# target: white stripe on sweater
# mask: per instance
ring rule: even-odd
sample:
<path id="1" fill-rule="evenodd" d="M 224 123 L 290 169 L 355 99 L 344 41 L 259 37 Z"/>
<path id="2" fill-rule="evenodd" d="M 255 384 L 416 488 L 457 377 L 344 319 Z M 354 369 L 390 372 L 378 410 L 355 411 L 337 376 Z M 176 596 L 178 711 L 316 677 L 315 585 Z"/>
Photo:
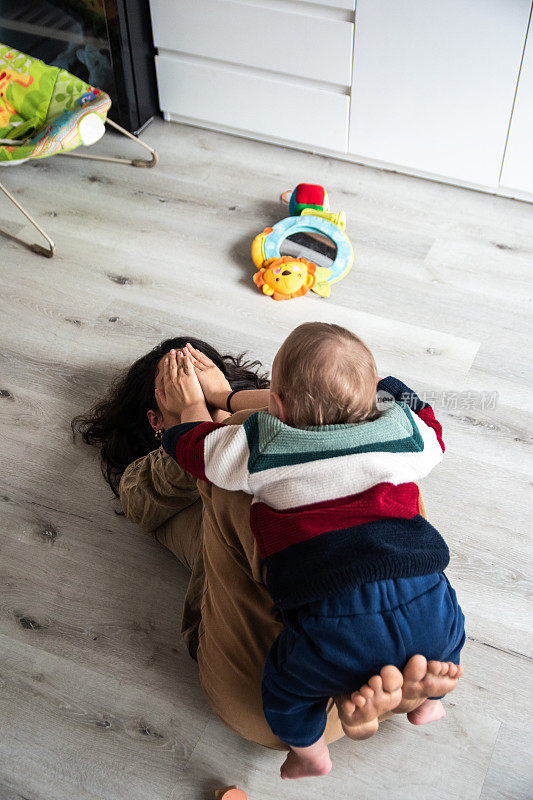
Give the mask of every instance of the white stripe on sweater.
<path id="1" fill-rule="evenodd" d="M 247 466 L 249 455 L 248 441 L 244 427 L 240 425 L 225 425 L 208 434 L 204 440 L 204 468 L 205 474 L 209 481 L 218 486 L 233 491 L 242 490 L 253 494 L 249 486 L 249 474 Z"/>
<path id="2" fill-rule="evenodd" d="M 344 455 L 269 469 L 249 474 L 247 467 L 249 451 L 246 435 L 243 426 L 225 426 L 208 435 L 204 441 L 205 472 L 208 479 L 216 485 L 229 490 L 243 490 L 254 496 L 254 502 L 261 501 L 278 510 L 339 498 L 365 491 L 381 483 L 388 482 L 395 485 L 421 480 L 442 460 L 443 454 L 434 431 L 419 418 L 414 419 L 424 442 L 424 451 L 396 453 L 383 451 Z"/>

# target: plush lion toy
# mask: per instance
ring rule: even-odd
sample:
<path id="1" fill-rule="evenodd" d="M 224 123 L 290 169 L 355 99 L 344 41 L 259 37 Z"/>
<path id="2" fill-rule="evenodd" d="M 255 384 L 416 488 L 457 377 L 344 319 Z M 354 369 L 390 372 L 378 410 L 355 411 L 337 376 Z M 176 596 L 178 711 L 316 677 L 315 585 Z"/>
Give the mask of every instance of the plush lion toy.
<path id="1" fill-rule="evenodd" d="M 253 276 L 253 280 L 265 295 L 272 296 L 274 300 L 285 300 L 304 295 L 316 284 L 316 265 L 304 258 L 294 258 L 289 256 L 267 259 L 261 268 Z"/>

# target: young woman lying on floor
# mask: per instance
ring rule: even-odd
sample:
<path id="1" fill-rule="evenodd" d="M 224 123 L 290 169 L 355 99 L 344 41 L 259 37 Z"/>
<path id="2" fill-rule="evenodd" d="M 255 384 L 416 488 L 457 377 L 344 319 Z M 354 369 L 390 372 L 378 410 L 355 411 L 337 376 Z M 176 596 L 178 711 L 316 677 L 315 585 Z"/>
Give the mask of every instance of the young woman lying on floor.
<path id="1" fill-rule="evenodd" d="M 283 629 L 282 619 L 263 582 L 261 558 L 249 523 L 251 496 L 241 492 L 231 492 L 195 479 L 158 447 L 162 433 L 177 423 L 156 398 L 156 389 L 162 390 L 165 359 L 171 350 L 180 351 L 189 343 L 193 352 L 204 354 L 218 373 L 219 384 L 226 381 L 228 394 L 235 389 L 265 389 L 270 383 L 259 370 L 261 362 L 244 363 L 242 357 L 222 356 L 206 342 L 182 337 L 165 341 L 134 363 L 112 386 L 106 398 L 96 404 L 90 412 L 75 419 L 73 425 L 87 443 L 100 448 L 104 477 L 120 499 L 125 515 L 175 554 L 191 573 L 182 617 L 182 635 L 192 657 L 198 661 L 200 682 L 211 707 L 229 727 L 244 737 L 272 749 L 287 750 L 288 746 L 272 733 L 263 713 L 261 688 L 263 668 L 271 646 Z M 362 694 L 354 694 L 355 704 L 348 696 L 336 698 L 342 719 L 334 698 L 328 702 L 325 739 L 328 744 L 350 733 L 350 722 L 361 712 L 362 704 L 384 712 L 397 703 L 402 681 L 386 667 L 381 674 L 372 677 Z M 207 405 L 213 421 L 240 424 L 254 411 L 244 410 L 236 395 L 231 407 L 243 409 L 233 414 Z M 424 679 L 427 664 L 422 656 L 415 656 L 406 667 L 403 682 L 407 690 Z M 286 777 L 298 777 L 287 771 Z"/>

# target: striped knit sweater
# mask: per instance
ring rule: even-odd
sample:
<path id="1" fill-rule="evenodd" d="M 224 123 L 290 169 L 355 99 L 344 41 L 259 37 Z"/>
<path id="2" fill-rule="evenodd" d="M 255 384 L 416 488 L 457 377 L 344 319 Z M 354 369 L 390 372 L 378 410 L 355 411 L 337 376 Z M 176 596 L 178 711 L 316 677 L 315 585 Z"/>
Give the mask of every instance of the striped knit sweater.
<path id="1" fill-rule="evenodd" d="M 162 443 L 165 451 L 193 476 L 231 491 L 241 490 L 253 495 L 249 522 L 266 568 L 266 585 L 275 603 L 284 610 L 349 590 L 367 582 L 391 578 L 420 576 L 444 570 L 449 561 L 449 551 L 441 535 L 418 513 L 419 491 L 416 482 L 426 476 L 443 458 L 442 428 L 435 418 L 432 409 L 398 380 L 390 377 L 381 381 L 378 388 L 391 394 L 394 400 L 376 421 L 302 428 L 290 427 L 264 410 L 252 414 L 242 425 L 195 422 L 180 424 L 165 432 Z"/>

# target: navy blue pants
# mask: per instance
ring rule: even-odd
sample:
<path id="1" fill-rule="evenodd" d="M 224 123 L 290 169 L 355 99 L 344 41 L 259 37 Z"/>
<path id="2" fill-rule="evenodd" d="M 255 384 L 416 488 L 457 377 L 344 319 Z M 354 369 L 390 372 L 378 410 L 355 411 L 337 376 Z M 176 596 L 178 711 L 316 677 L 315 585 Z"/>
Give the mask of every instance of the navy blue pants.
<path id="1" fill-rule="evenodd" d="M 402 670 L 412 655 L 421 654 L 429 660 L 451 661 L 458 664 L 465 639 L 464 616 L 458 603 L 455 592 L 444 573 L 412 578 L 383 580 L 369 583 L 347 593 L 337 595 L 282 614 L 285 627 L 270 649 L 264 666 L 262 686 L 263 709 L 268 723 L 275 734 L 287 744 L 302 747 L 312 744 L 322 735 L 326 722 L 326 706 L 329 698 L 338 694 L 352 692 L 363 685 L 386 664 L 392 664 Z"/>

